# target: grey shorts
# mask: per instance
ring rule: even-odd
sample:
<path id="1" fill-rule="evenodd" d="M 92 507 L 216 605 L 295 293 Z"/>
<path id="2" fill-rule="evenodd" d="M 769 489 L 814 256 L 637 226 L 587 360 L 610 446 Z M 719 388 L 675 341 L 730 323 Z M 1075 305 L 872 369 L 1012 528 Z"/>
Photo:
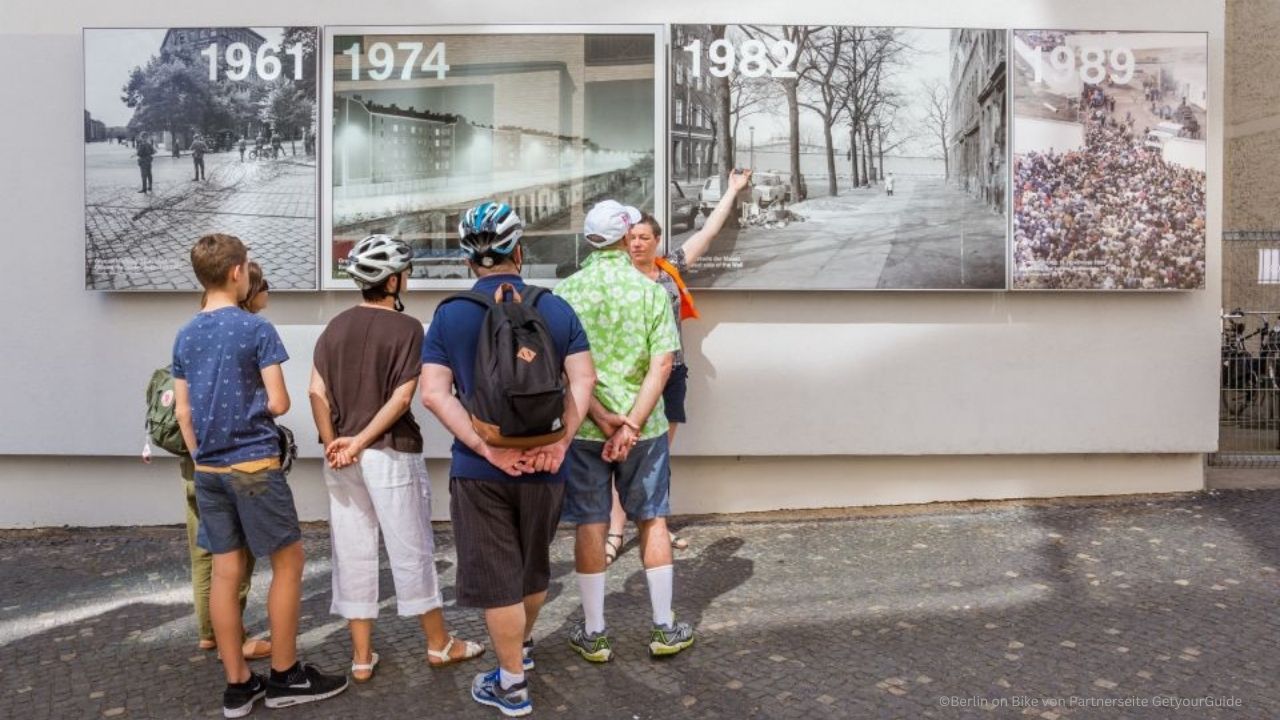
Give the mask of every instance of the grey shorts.
<path id="1" fill-rule="evenodd" d="M 668 438 L 665 433 L 658 437 L 639 441 L 622 463 L 608 463 L 601 458 L 604 442 L 574 439 L 566 461 L 570 463 L 562 521 L 577 524 L 608 523 L 612 504 L 611 484 L 616 486 L 622 507 L 630 521 L 641 521 L 669 515 L 669 488 L 670 476 Z"/>
<path id="2" fill-rule="evenodd" d="M 235 472 L 224 474 L 196 471 L 194 480 L 196 499 L 200 517 L 197 544 L 211 553 L 220 554 L 234 551 L 247 546 L 255 557 L 265 557 L 301 539 L 300 527 L 291 490 L 281 469 L 272 469 L 254 473 Z"/>

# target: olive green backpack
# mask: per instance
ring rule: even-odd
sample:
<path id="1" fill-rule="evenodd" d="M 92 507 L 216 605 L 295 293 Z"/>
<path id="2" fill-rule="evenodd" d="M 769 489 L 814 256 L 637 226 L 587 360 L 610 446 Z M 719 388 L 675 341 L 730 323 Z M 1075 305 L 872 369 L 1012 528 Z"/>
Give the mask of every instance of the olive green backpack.
<path id="1" fill-rule="evenodd" d="M 176 415 L 176 402 L 174 394 L 174 379 L 171 373 L 171 365 L 154 370 L 146 390 L 147 410 L 145 427 L 148 443 L 143 456 L 149 456 L 151 442 L 174 455 L 187 455 L 188 453 Z"/>

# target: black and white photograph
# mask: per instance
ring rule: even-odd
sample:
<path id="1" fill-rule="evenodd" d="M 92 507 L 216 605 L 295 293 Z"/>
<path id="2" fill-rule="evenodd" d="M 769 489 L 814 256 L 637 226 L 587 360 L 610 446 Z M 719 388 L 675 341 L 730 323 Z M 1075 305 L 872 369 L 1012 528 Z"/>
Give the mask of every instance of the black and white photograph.
<path id="1" fill-rule="evenodd" d="M 458 245 L 457 224 L 462 212 L 490 199 L 509 204 L 525 222 L 523 274 L 531 279 L 554 280 L 576 272 L 588 249 L 581 235 L 585 213 L 605 197 L 652 212 L 659 178 L 665 176 L 656 156 L 661 88 L 661 26 L 561 26 L 452 28 L 326 28 L 330 68 L 324 92 L 332 97 L 331 221 L 323 273 L 325 287 L 350 287 L 343 268 L 351 245 L 370 234 L 385 234 L 405 240 L 414 248 L 412 288 L 468 287 L 470 274 Z"/>
<path id="2" fill-rule="evenodd" d="M 1131 291 L 1199 289 L 1205 287 L 1206 227 L 1206 120 L 1208 112 L 1207 36 L 1203 33 L 1104 32 L 1047 30 L 1014 30 L 1011 90 L 1014 97 L 1013 142 L 1014 150 L 1012 272 L 1014 289 Z"/>
<path id="3" fill-rule="evenodd" d="M 98 28 L 84 30 L 84 140 L 86 288 L 94 290 L 194 290 L 200 288 L 190 267 L 189 251 L 198 237 L 215 232 L 235 235 L 246 243 L 273 290 L 309 290 L 317 288 L 318 186 L 317 161 L 317 26 L 271 27 Z"/>
<path id="4" fill-rule="evenodd" d="M 751 169 L 750 189 L 738 192 L 736 210 L 686 277 L 690 287 L 772 290 L 1003 290 L 1006 286 L 1007 226 L 1005 179 L 1007 175 L 1006 34 L 1005 30 L 830 26 L 674 25 L 671 34 L 668 247 L 673 251 L 700 229 L 719 202 L 731 169 Z"/>

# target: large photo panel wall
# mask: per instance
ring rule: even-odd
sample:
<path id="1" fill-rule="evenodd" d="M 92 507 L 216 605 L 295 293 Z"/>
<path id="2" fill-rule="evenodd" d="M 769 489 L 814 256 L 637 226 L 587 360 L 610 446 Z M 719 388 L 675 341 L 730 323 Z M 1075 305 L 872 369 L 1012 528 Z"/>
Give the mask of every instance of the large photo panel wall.
<path id="1" fill-rule="evenodd" d="M 652 212 L 665 171 L 659 148 L 665 62 L 661 26 L 485 26 L 326 28 L 326 95 L 332 98 L 331 153 L 325 190 L 331 215 L 323 245 L 323 285 L 332 288 L 353 287 L 342 268 L 352 244 L 369 234 L 386 234 L 406 240 L 414 249 L 412 289 L 469 287 L 469 272 L 461 255 L 456 230 L 460 214 L 483 199 L 508 202 L 526 222 L 524 276 L 550 281 L 572 275 L 588 251 L 581 235 L 586 212 L 596 201 L 610 197 Z"/>
<path id="2" fill-rule="evenodd" d="M 318 27 L 185 27 L 138 29 L 85 29 L 84 36 L 85 285 L 92 290 L 198 290 L 188 253 L 196 238 L 215 231 L 236 235 L 246 242 L 273 290 L 317 288 L 317 67 Z"/>
<path id="3" fill-rule="evenodd" d="M 1059 30 L 1014 30 L 1011 89 L 1014 98 L 1012 286 L 1016 289 L 1071 290 L 1191 290 L 1205 287 L 1206 159 L 1206 121 L 1209 105 L 1206 33 L 1098 32 Z"/>
<path id="4" fill-rule="evenodd" d="M 761 290 L 1004 290 L 1007 276 L 1007 175 L 1006 30 L 829 26 L 674 25 L 671 38 L 669 133 L 669 248 L 673 251 L 699 231 L 720 199 L 727 172 L 733 167 L 753 170 L 752 188 L 741 193 L 731 221 L 687 275 L 692 287 Z"/>

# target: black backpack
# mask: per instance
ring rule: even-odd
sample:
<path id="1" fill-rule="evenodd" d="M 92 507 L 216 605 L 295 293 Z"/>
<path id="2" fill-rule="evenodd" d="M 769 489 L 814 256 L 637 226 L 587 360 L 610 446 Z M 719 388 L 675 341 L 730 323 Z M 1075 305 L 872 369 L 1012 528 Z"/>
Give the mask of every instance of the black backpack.
<path id="1" fill-rule="evenodd" d="M 534 305 L 547 289 L 528 285 L 522 295 L 510 283 L 503 283 L 492 296 L 472 291 L 454 294 L 441 303 L 464 299 L 483 305 L 487 309 L 477 341 L 473 388 L 461 401 L 471 416 L 473 427 L 488 445 L 507 448 L 531 448 L 556 442 L 566 434 L 562 419 L 565 407 L 565 389 L 562 376 L 562 363 L 544 319 Z"/>

